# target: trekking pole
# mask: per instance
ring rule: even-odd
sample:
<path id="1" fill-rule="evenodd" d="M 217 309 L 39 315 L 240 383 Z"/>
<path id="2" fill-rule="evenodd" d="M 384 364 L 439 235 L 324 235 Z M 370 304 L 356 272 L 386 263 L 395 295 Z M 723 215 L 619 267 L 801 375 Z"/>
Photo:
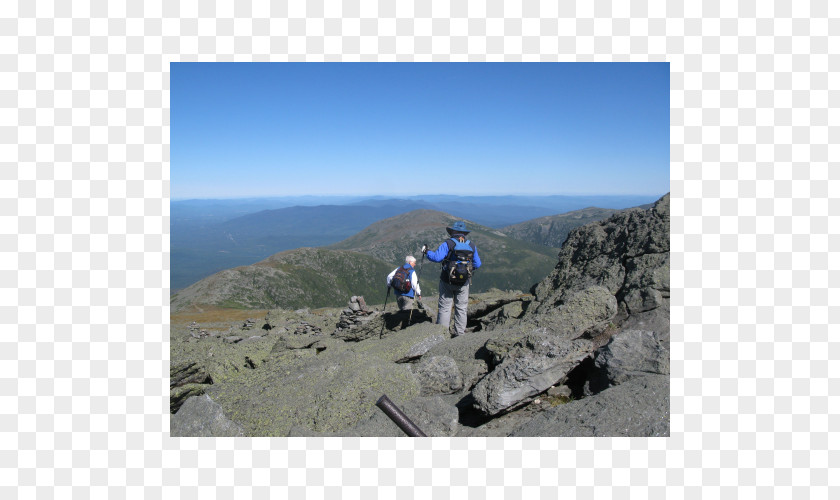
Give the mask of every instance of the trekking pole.
<path id="1" fill-rule="evenodd" d="M 385 303 L 383 306 L 383 311 L 382 309 L 383 317 L 383 323 L 379 336 L 380 340 L 382 338 L 382 334 L 384 330 L 385 322 L 384 316 L 385 308 L 387 305 L 387 301 L 390 294 L 391 287 L 390 286 L 387 288 L 386 295 Z"/>

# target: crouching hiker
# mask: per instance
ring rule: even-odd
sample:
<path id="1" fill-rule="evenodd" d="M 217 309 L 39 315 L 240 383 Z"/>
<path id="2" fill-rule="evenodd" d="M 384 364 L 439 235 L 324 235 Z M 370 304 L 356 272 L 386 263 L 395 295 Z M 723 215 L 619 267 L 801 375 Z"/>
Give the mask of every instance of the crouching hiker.
<path id="1" fill-rule="evenodd" d="M 405 263 L 403 266 L 397 268 L 387 276 L 387 284 L 394 289 L 400 311 L 408 311 L 412 309 L 415 297 L 419 300 L 421 297 L 421 292 L 417 275 L 414 269 L 416 262 L 415 256 L 406 256 Z"/>
<path id="2" fill-rule="evenodd" d="M 451 311 L 454 302 L 455 307 L 453 337 L 462 335 L 465 331 L 467 320 L 467 310 L 469 295 L 469 288 L 473 271 L 481 266 L 481 262 L 476 245 L 466 238 L 468 232 L 464 221 L 458 221 L 446 229 L 451 238 L 443 242 L 436 250 L 432 251 L 424 245 L 422 250 L 429 260 L 435 262 L 442 262 L 442 270 L 440 275 L 437 323 L 449 326 Z"/>

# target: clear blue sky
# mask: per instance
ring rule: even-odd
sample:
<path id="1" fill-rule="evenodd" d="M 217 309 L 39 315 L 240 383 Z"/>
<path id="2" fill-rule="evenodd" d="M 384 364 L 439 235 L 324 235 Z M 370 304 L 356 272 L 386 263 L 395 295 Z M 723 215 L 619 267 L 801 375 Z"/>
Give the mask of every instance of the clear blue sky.
<path id="1" fill-rule="evenodd" d="M 669 63 L 171 63 L 171 195 L 172 199 L 343 194 L 376 195 L 442 194 L 487 195 L 522 194 L 621 194 L 662 195 L 669 191 Z"/>

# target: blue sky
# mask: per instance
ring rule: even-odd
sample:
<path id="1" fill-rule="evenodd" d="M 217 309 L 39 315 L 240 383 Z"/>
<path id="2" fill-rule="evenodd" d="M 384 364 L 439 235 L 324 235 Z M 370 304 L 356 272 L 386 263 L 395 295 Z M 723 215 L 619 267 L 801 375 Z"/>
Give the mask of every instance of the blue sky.
<path id="1" fill-rule="evenodd" d="M 669 63 L 171 63 L 171 199 L 345 194 L 360 195 L 458 194 L 469 195 L 629 194 L 662 195 L 669 191 Z"/>

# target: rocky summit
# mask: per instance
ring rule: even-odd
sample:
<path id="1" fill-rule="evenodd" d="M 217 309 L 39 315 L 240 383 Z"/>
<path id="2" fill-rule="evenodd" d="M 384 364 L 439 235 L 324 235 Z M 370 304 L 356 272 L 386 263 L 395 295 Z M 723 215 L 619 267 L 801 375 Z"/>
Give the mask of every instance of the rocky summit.
<path id="1" fill-rule="evenodd" d="M 361 293 L 347 293 L 344 308 L 269 309 L 230 321 L 207 315 L 179 316 L 171 324 L 170 411 L 172 436 L 402 436 L 406 435 L 374 404 L 384 393 L 428 436 L 669 436 L 670 315 L 669 252 L 670 207 L 668 194 L 650 208 L 630 209 L 572 230 L 558 253 L 555 267 L 528 291 L 492 289 L 470 295 L 467 334 L 452 338 L 447 325 L 435 325 L 437 297 L 427 296 L 410 311 L 398 311 L 394 301 L 373 308 Z M 437 282 L 423 278 L 424 290 L 435 290 Z"/>

